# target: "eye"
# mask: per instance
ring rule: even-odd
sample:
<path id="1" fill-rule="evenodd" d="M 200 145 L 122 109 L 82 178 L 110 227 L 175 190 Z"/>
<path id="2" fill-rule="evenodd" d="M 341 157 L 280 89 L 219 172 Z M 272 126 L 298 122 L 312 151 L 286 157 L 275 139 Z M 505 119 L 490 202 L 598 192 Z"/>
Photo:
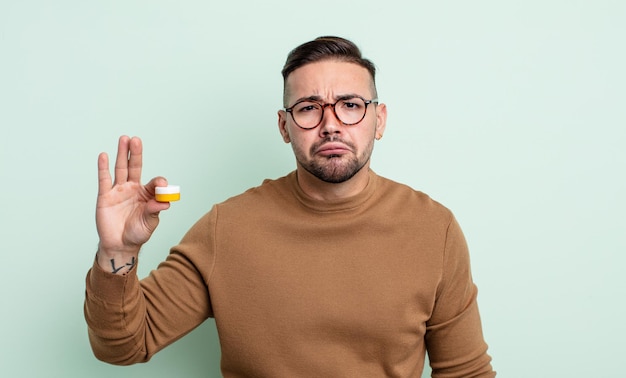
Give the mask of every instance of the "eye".
<path id="1" fill-rule="evenodd" d="M 361 100 L 359 99 L 348 99 L 340 102 L 341 109 L 342 108 L 346 110 L 358 110 L 362 108 L 363 104 Z"/>
<path id="2" fill-rule="evenodd" d="M 319 104 L 308 102 L 302 102 L 304 103 L 297 104 L 294 109 L 295 111 L 299 113 L 303 113 L 312 112 L 317 110 L 320 108 Z"/>

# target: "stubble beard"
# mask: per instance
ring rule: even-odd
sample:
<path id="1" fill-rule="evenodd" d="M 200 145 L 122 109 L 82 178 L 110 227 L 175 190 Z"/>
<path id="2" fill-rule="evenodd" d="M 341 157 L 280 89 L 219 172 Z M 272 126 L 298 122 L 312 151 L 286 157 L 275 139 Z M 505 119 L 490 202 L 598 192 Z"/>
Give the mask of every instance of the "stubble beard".
<path id="1" fill-rule="evenodd" d="M 313 158 L 307 161 L 302 158 L 302 154 L 295 150 L 297 162 L 307 171 L 317 178 L 324 182 L 337 184 L 345 182 L 355 176 L 368 162 L 373 148 L 373 144 L 369 144 L 360 158 L 356 153 L 339 155 L 332 155 L 323 157 L 314 155 L 315 147 L 311 148 L 311 154 Z M 342 142 L 350 147 L 351 151 L 355 151 L 354 146 L 348 143 Z"/>

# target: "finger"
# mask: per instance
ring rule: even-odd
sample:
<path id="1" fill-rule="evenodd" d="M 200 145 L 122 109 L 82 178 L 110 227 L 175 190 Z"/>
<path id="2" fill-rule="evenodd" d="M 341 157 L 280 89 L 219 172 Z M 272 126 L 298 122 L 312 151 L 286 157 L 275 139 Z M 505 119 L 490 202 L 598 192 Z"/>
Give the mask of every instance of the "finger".
<path id="1" fill-rule="evenodd" d="M 105 152 L 98 155 L 98 195 L 104 194 L 110 190 L 112 186 L 111 175 L 110 176 L 108 156 Z"/>
<path id="2" fill-rule="evenodd" d="M 140 183 L 141 174 L 142 170 L 142 143 L 141 139 L 137 137 L 130 138 L 129 144 L 130 154 L 128 162 L 128 181 L 132 181 Z"/>
<path id="3" fill-rule="evenodd" d="M 167 179 L 161 176 L 157 176 L 149 181 L 145 186 L 146 189 L 148 193 L 150 193 L 153 197 L 155 194 L 155 187 L 164 187 L 168 185 L 168 183 Z"/>
<path id="4" fill-rule="evenodd" d="M 160 202 L 156 201 L 155 197 L 155 187 L 160 186 L 167 186 L 168 182 L 166 178 L 159 176 L 152 179 L 145 185 L 145 189 L 152 197 L 147 203 L 146 209 L 146 213 L 149 218 L 154 218 L 158 219 L 159 213 L 170 208 L 170 202 Z"/>
<path id="5" fill-rule="evenodd" d="M 130 138 L 127 136 L 120 136 L 118 143 L 118 148 L 115 166 L 115 184 L 124 184 L 128 179 L 128 161 Z"/>
<path id="6" fill-rule="evenodd" d="M 158 218 L 160 212 L 169 209 L 171 205 L 170 202 L 157 202 L 156 200 L 152 200 L 147 203 L 146 209 L 146 213 L 149 217 L 154 218 Z"/>

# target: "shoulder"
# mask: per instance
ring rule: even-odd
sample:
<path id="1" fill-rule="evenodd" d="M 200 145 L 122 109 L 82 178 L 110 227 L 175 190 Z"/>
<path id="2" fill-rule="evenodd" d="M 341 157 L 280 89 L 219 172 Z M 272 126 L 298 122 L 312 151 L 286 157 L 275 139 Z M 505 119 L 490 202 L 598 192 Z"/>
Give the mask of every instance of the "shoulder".
<path id="1" fill-rule="evenodd" d="M 435 218 L 439 218 L 443 221 L 449 222 L 453 217 L 451 210 L 427 194 L 419 190 L 414 189 L 408 185 L 395 181 L 385 177 L 376 175 L 377 185 L 377 196 L 380 201 L 393 204 L 410 212 L 415 214 L 419 214 L 427 217 L 431 219 Z"/>
<path id="2" fill-rule="evenodd" d="M 288 200 L 292 195 L 293 187 L 292 183 L 293 179 L 293 172 L 285 176 L 275 179 L 265 179 L 260 185 L 250 188 L 244 192 L 229 198 L 215 206 L 222 210 L 247 209 L 260 206 L 273 204 L 283 200 Z"/>

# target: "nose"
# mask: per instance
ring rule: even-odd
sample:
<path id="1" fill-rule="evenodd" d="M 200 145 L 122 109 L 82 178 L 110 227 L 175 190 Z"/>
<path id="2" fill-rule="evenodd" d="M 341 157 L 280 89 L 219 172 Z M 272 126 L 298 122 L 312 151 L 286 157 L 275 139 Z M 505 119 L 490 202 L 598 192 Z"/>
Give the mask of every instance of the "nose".
<path id="1" fill-rule="evenodd" d="M 341 121 L 337 117 L 334 108 L 333 104 L 324 104 L 322 110 L 323 112 L 321 124 L 319 126 L 319 130 L 320 136 L 326 136 L 332 134 L 340 133 Z"/>

